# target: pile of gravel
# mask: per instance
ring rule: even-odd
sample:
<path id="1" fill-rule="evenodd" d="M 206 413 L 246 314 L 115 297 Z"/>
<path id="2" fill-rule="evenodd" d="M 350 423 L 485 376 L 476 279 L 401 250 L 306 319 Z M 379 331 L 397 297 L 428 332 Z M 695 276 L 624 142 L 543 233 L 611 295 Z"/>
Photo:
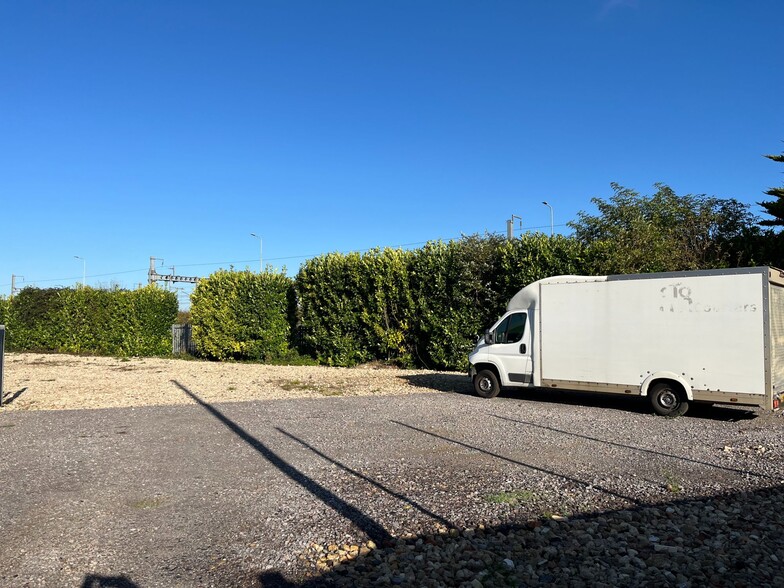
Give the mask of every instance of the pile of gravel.
<path id="1" fill-rule="evenodd" d="M 572 518 L 556 517 L 496 528 L 452 529 L 431 535 L 395 540 L 390 545 L 378 547 L 374 544 L 310 546 L 317 568 L 328 571 L 305 582 L 302 587 L 331 586 L 462 586 L 476 588 L 495 586 L 557 585 L 609 587 L 616 586 L 784 586 L 784 517 L 781 510 L 784 487 L 777 486 L 761 490 Z M 273 584 L 260 577 L 263 586 Z"/>

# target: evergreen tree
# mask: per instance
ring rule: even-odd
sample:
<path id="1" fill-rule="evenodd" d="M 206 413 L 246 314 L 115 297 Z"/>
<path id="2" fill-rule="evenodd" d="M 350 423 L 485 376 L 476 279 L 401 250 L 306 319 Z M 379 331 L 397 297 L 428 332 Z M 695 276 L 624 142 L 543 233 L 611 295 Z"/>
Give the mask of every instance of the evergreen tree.
<path id="1" fill-rule="evenodd" d="M 766 219 L 759 223 L 763 226 L 784 226 L 784 186 L 771 188 L 764 193 L 775 199 L 757 203 L 763 207 L 766 213 L 774 218 Z M 765 157 L 778 162 L 784 162 L 784 152 L 780 155 L 765 155 Z"/>

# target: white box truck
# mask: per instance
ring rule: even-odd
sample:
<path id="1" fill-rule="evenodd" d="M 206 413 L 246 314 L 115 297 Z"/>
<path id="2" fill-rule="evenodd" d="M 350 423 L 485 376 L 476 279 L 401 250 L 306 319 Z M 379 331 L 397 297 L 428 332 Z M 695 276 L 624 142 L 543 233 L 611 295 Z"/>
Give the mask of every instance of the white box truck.
<path id="1" fill-rule="evenodd" d="M 469 374 L 477 394 L 490 399 L 504 387 L 534 387 L 645 396 L 659 415 L 683 415 L 691 402 L 728 403 L 778 409 L 784 387 L 784 271 L 769 267 L 590 277 L 584 276 L 559 276 L 537 281 L 521 289 L 508 303 L 507 312 L 481 337 L 469 358 Z"/>

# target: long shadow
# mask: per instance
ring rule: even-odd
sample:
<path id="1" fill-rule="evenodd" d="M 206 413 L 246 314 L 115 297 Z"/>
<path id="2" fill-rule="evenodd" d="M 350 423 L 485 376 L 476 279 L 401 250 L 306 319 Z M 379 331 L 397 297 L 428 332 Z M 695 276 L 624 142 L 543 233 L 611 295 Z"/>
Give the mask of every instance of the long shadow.
<path id="1" fill-rule="evenodd" d="M 15 400 L 23 393 L 29 389 L 25 387 L 4 398 L 0 394 L 0 398 L 2 398 L 2 405 L 7 405 Z"/>
<path id="2" fill-rule="evenodd" d="M 407 503 L 417 510 L 439 522 L 443 525 L 450 528 L 455 526 L 450 521 L 435 513 L 429 510 L 415 501 L 402 494 L 388 488 L 382 484 L 363 474 L 352 469 L 338 461 L 326 455 L 306 442 L 280 428 L 276 427 L 276 430 L 305 447 L 320 457 L 328 461 L 343 470 L 372 485 L 392 496 L 402 501 Z"/>
<path id="3" fill-rule="evenodd" d="M 566 435 L 624 449 L 636 451 L 697 464 L 739 474 L 747 474 L 761 478 L 768 479 L 778 479 L 777 477 L 729 467 L 723 466 L 686 457 L 674 455 L 653 450 L 601 439 L 548 426 L 502 416 L 496 414 L 488 413 L 491 416 L 499 419 Z"/>
<path id="4" fill-rule="evenodd" d="M 125 576 L 106 576 L 91 574 L 85 576 L 80 588 L 140 588 L 138 585 Z"/>
<path id="5" fill-rule="evenodd" d="M 495 458 L 517 465 L 531 469 L 545 474 L 563 479 L 584 487 L 592 487 L 614 497 L 622 499 L 636 505 L 642 504 L 640 501 L 630 496 L 624 495 L 596 484 L 591 484 L 570 476 L 523 462 L 453 439 L 404 423 L 393 420 L 391 422 L 418 432 L 427 435 L 476 451 Z"/>
<path id="6" fill-rule="evenodd" d="M 381 525 L 366 515 L 361 511 L 292 466 L 216 408 L 204 401 L 176 380 L 171 381 L 187 395 L 211 414 L 246 443 L 260 454 L 285 475 L 339 514 L 352 522 L 369 537 L 378 543 L 388 542 L 393 538 Z"/>

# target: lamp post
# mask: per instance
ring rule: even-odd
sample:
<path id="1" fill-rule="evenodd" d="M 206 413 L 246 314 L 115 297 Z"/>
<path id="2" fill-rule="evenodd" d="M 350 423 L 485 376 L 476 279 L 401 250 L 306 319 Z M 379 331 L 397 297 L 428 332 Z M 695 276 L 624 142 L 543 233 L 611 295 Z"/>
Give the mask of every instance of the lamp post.
<path id="1" fill-rule="evenodd" d="M 553 208 L 547 201 L 543 201 L 542 204 L 546 206 L 550 209 L 550 215 L 551 233 L 551 237 L 552 237 L 554 233 L 553 216 Z"/>
<path id="2" fill-rule="evenodd" d="M 82 260 L 83 264 L 83 276 L 82 285 L 84 289 L 86 286 L 86 260 L 82 257 L 78 256 L 74 256 L 74 258 L 81 260 Z"/>
<path id="3" fill-rule="evenodd" d="M 261 274 L 263 271 L 263 264 L 262 260 L 263 260 L 262 254 L 263 250 L 262 248 L 263 246 L 263 242 L 262 237 L 254 233 L 250 233 L 251 236 L 258 239 L 260 244 L 259 265 L 259 270 Z"/>

